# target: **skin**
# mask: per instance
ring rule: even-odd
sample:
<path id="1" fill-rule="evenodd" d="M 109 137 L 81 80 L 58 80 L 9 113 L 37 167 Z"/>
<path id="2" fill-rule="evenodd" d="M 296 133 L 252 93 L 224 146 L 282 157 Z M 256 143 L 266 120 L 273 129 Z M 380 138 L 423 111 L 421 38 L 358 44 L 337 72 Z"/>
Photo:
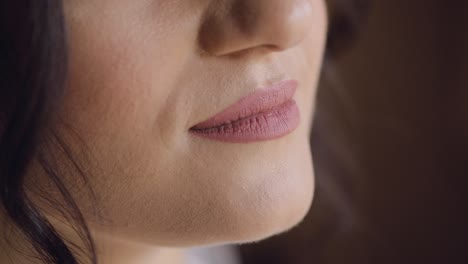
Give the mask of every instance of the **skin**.
<path id="1" fill-rule="evenodd" d="M 299 223 L 310 207 L 314 190 L 311 155 L 308 142 L 316 89 L 323 54 L 327 22 L 324 0 L 106 0 L 64 0 L 70 52 L 68 88 L 55 127 L 70 146 L 83 166 L 95 194 L 93 199 L 73 175 L 63 177 L 88 222 L 97 244 L 102 263 L 144 263 L 158 260 L 162 263 L 177 263 L 181 255 L 164 249 L 256 241 L 284 231 Z M 297 79 L 299 83 L 295 98 L 301 113 L 301 124 L 295 131 L 279 139 L 245 144 L 224 143 L 196 137 L 187 132 L 190 127 L 212 116 L 256 89 L 284 79 Z M 45 180 L 39 180 L 41 187 L 46 188 Z M 67 166 L 63 166 L 63 175 L 67 175 Z M 75 140 L 70 131 L 81 139 Z"/>

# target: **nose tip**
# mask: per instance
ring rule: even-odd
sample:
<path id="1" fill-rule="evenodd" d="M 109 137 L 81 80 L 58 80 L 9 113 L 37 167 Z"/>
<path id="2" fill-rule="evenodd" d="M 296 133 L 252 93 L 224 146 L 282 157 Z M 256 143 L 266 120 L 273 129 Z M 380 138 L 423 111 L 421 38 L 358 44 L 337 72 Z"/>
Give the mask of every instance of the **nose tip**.
<path id="1" fill-rule="evenodd" d="M 280 51 L 293 47 L 302 41 L 306 37 L 308 30 L 312 22 L 312 9 L 310 0 L 236 0 L 226 1 L 214 0 L 213 4 L 208 8 L 199 33 L 199 44 L 203 50 L 212 55 L 221 56 L 247 50 L 260 48 L 275 51 Z"/>

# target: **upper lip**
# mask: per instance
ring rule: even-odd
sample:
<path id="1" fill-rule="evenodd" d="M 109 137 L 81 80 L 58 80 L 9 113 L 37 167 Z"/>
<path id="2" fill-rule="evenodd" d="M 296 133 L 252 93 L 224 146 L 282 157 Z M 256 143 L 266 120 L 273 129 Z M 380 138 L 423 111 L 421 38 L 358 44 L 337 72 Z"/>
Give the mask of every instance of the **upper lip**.
<path id="1" fill-rule="evenodd" d="M 190 130 L 203 130 L 221 126 L 247 118 L 270 110 L 282 105 L 291 100 L 299 83 L 295 80 L 286 80 L 275 83 L 270 86 L 257 89 L 250 94 L 242 98 L 230 106 L 206 120 L 191 127 Z"/>

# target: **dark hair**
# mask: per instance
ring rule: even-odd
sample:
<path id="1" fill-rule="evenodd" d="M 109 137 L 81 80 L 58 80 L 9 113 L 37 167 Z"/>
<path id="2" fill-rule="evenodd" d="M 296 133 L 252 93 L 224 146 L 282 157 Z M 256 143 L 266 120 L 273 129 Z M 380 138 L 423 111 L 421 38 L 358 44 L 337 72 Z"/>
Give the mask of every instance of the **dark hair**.
<path id="1" fill-rule="evenodd" d="M 66 145 L 55 133 L 47 130 L 55 109 L 59 106 L 65 87 L 67 68 L 67 51 L 65 25 L 61 0 L 38 1 L 34 0 L 24 1 L 0 1 L 0 85 L 2 94 L 0 100 L 0 183 L 1 207 L 4 213 L 31 244 L 41 260 L 47 263 L 79 263 L 79 259 L 87 256 L 92 263 L 97 263 L 94 245 L 84 219 L 62 181 L 59 174 L 47 159 L 39 145 L 46 140 L 44 136 L 54 137 L 55 141 L 79 172 L 81 172 Z M 63 198 L 64 208 L 68 208 L 67 218 L 76 225 L 76 229 L 87 248 L 87 253 L 66 241 L 52 225 L 37 206 L 28 198 L 25 187 L 25 177 L 30 164 L 36 160 L 55 186 Z M 332 20 L 331 31 L 329 35 L 329 54 L 338 53 L 343 39 L 351 36 L 355 25 L 347 20 Z M 351 12 L 347 17 L 353 17 Z M 353 9 L 346 8 L 339 11 Z"/>
<path id="2" fill-rule="evenodd" d="M 1 1 L 0 6 L 0 83 L 1 90 L 0 107 L 0 184 L 1 206 L 5 214 L 31 243 L 38 256 L 46 263 L 78 263 L 77 257 L 78 251 L 74 252 L 35 204 L 28 198 L 25 188 L 25 174 L 35 158 L 60 193 L 67 208 L 71 208 L 69 216 L 78 227 L 77 231 L 84 240 L 91 253 L 91 262 L 96 263 L 93 243 L 81 214 L 57 173 L 47 160 L 39 147 L 51 118 L 53 112 L 59 105 L 64 88 L 67 64 L 66 43 L 63 12 L 61 0 L 42 1 L 30 0 L 28 1 Z"/>

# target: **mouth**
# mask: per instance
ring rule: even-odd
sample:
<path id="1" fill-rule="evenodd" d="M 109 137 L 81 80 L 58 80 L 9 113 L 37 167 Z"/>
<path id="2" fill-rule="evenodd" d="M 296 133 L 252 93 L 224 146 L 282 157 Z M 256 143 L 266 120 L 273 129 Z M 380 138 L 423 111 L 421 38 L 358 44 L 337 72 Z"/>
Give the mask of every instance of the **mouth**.
<path id="1" fill-rule="evenodd" d="M 254 92 L 238 101 L 224 110 L 210 118 L 190 128 L 189 132 L 194 135 L 211 140 L 236 143 L 247 143 L 277 139 L 290 133 L 296 129 L 300 122 L 300 113 L 296 103 L 293 98 L 299 82 L 292 80 L 287 80 L 275 84 L 271 86 L 258 89 Z"/>

